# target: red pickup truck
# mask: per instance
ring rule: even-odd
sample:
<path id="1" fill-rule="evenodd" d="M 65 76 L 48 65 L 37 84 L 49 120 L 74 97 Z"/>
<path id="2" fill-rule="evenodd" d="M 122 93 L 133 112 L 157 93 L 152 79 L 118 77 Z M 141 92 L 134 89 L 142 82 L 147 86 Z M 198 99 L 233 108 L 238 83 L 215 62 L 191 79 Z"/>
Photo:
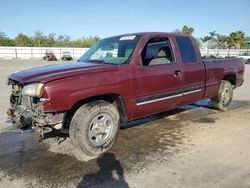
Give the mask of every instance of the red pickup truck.
<path id="1" fill-rule="evenodd" d="M 114 144 L 121 123 L 168 110 L 203 99 L 211 99 L 211 106 L 222 111 L 226 110 L 232 100 L 234 89 L 243 83 L 244 65 L 243 59 L 232 58 L 222 59 L 202 59 L 199 49 L 193 37 L 181 34 L 149 32 L 151 33 L 139 33 L 117 36 L 101 40 L 92 47 L 75 63 L 62 64 L 29 69 L 11 74 L 8 79 L 8 84 L 12 86 L 12 93 L 10 99 L 11 108 L 6 112 L 13 118 L 13 123 L 23 129 L 32 126 L 41 131 L 57 129 L 68 133 L 73 145 L 87 158 L 94 158 L 106 151 Z"/>

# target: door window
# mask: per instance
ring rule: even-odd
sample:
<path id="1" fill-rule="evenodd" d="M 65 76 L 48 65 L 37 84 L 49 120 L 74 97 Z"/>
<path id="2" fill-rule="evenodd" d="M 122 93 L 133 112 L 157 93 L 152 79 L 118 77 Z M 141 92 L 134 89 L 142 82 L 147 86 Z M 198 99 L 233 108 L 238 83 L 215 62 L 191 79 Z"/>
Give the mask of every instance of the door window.
<path id="1" fill-rule="evenodd" d="M 143 66 L 147 66 L 162 65 L 174 63 L 174 58 L 171 45 L 169 39 L 165 38 L 151 38 L 147 43 L 144 48 L 141 55 L 143 64 Z"/>

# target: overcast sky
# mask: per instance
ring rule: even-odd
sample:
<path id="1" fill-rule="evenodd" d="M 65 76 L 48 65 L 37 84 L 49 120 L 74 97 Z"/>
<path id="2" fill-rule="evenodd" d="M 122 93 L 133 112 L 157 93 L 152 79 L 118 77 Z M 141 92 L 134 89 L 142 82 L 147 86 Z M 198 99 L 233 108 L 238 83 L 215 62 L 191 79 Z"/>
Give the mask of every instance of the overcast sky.
<path id="1" fill-rule="evenodd" d="M 216 30 L 219 34 L 228 34 L 233 31 L 240 30 L 244 31 L 248 35 L 250 35 L 250 0 L 149 0 L 84 0 L 42 0 L 38 1 L 32 0 L 0 0 L 0 31 L 5 32 L 8 36 L 13 37 L 22 32 L 28 35 L 34 35 L 34 30 L 41 30 L 44 34 L 53 33 L 70 35 L 73 39 L 83 37 L 81 36 L 97 35 L 103 38 L 109 36 L 125 33 L 147 31 L 157 31 L 170 32 L 185 25 L 191 26 L 195 28 L 194 36 L 199 37 L 206 35 L 210 31 Z"/>

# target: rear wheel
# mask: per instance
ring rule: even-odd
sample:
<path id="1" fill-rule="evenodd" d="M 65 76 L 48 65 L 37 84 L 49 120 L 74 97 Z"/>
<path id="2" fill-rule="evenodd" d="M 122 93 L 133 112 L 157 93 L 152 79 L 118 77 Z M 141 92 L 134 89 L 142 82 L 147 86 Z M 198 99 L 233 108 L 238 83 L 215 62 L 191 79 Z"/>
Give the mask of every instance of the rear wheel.
<path id="1" fill-rule="evenodd" d="M 80 151 L 81 158 L 86 161 L 97 157 L 101 154 L 107 151 L 115 143 L 119 128 L 119 114 L 116 108 L 111 104 L 105 101 L 99 100 L 98 101 L 90 102 L 85 104 L 78 109 L 75 113 L 71 121 L 69 132 L 71 141 L 74 146 Z"/>
<path id="2" fill-rule="evenodd" d="M 233 95 L 233 88 L 232 84 L 228 81 L 224 80 L 222 80 L 220 88 L 217 96 L 211 99 L 211 103 L 213 108 L 219 110 L 226 111 L 228 107 L 232 101 Z"/>

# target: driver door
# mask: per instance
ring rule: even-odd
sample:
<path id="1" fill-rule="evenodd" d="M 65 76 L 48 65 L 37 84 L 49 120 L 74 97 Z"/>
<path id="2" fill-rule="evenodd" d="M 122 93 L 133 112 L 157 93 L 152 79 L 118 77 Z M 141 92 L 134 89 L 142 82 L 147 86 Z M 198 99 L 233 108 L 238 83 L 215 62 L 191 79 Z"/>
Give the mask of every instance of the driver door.
<path id="1" fill-rule="evenodd" d="M 135 116 L 140 117 L 164 111 L 175 107 L 181 103 L 181 94 L 182 81 L 181 68 L 180 64 L 175 61 L 174 52 L 172 47 L 171 38 L 163 37 L 153 37 L 148 40 L 143 49 L 141 55 L 141 61 L 140 65 L 137 70 L 136 75 L 136 80 L 134 84 L 134 89 L 136 97 L 135 101 L 137 110 Z"/>

